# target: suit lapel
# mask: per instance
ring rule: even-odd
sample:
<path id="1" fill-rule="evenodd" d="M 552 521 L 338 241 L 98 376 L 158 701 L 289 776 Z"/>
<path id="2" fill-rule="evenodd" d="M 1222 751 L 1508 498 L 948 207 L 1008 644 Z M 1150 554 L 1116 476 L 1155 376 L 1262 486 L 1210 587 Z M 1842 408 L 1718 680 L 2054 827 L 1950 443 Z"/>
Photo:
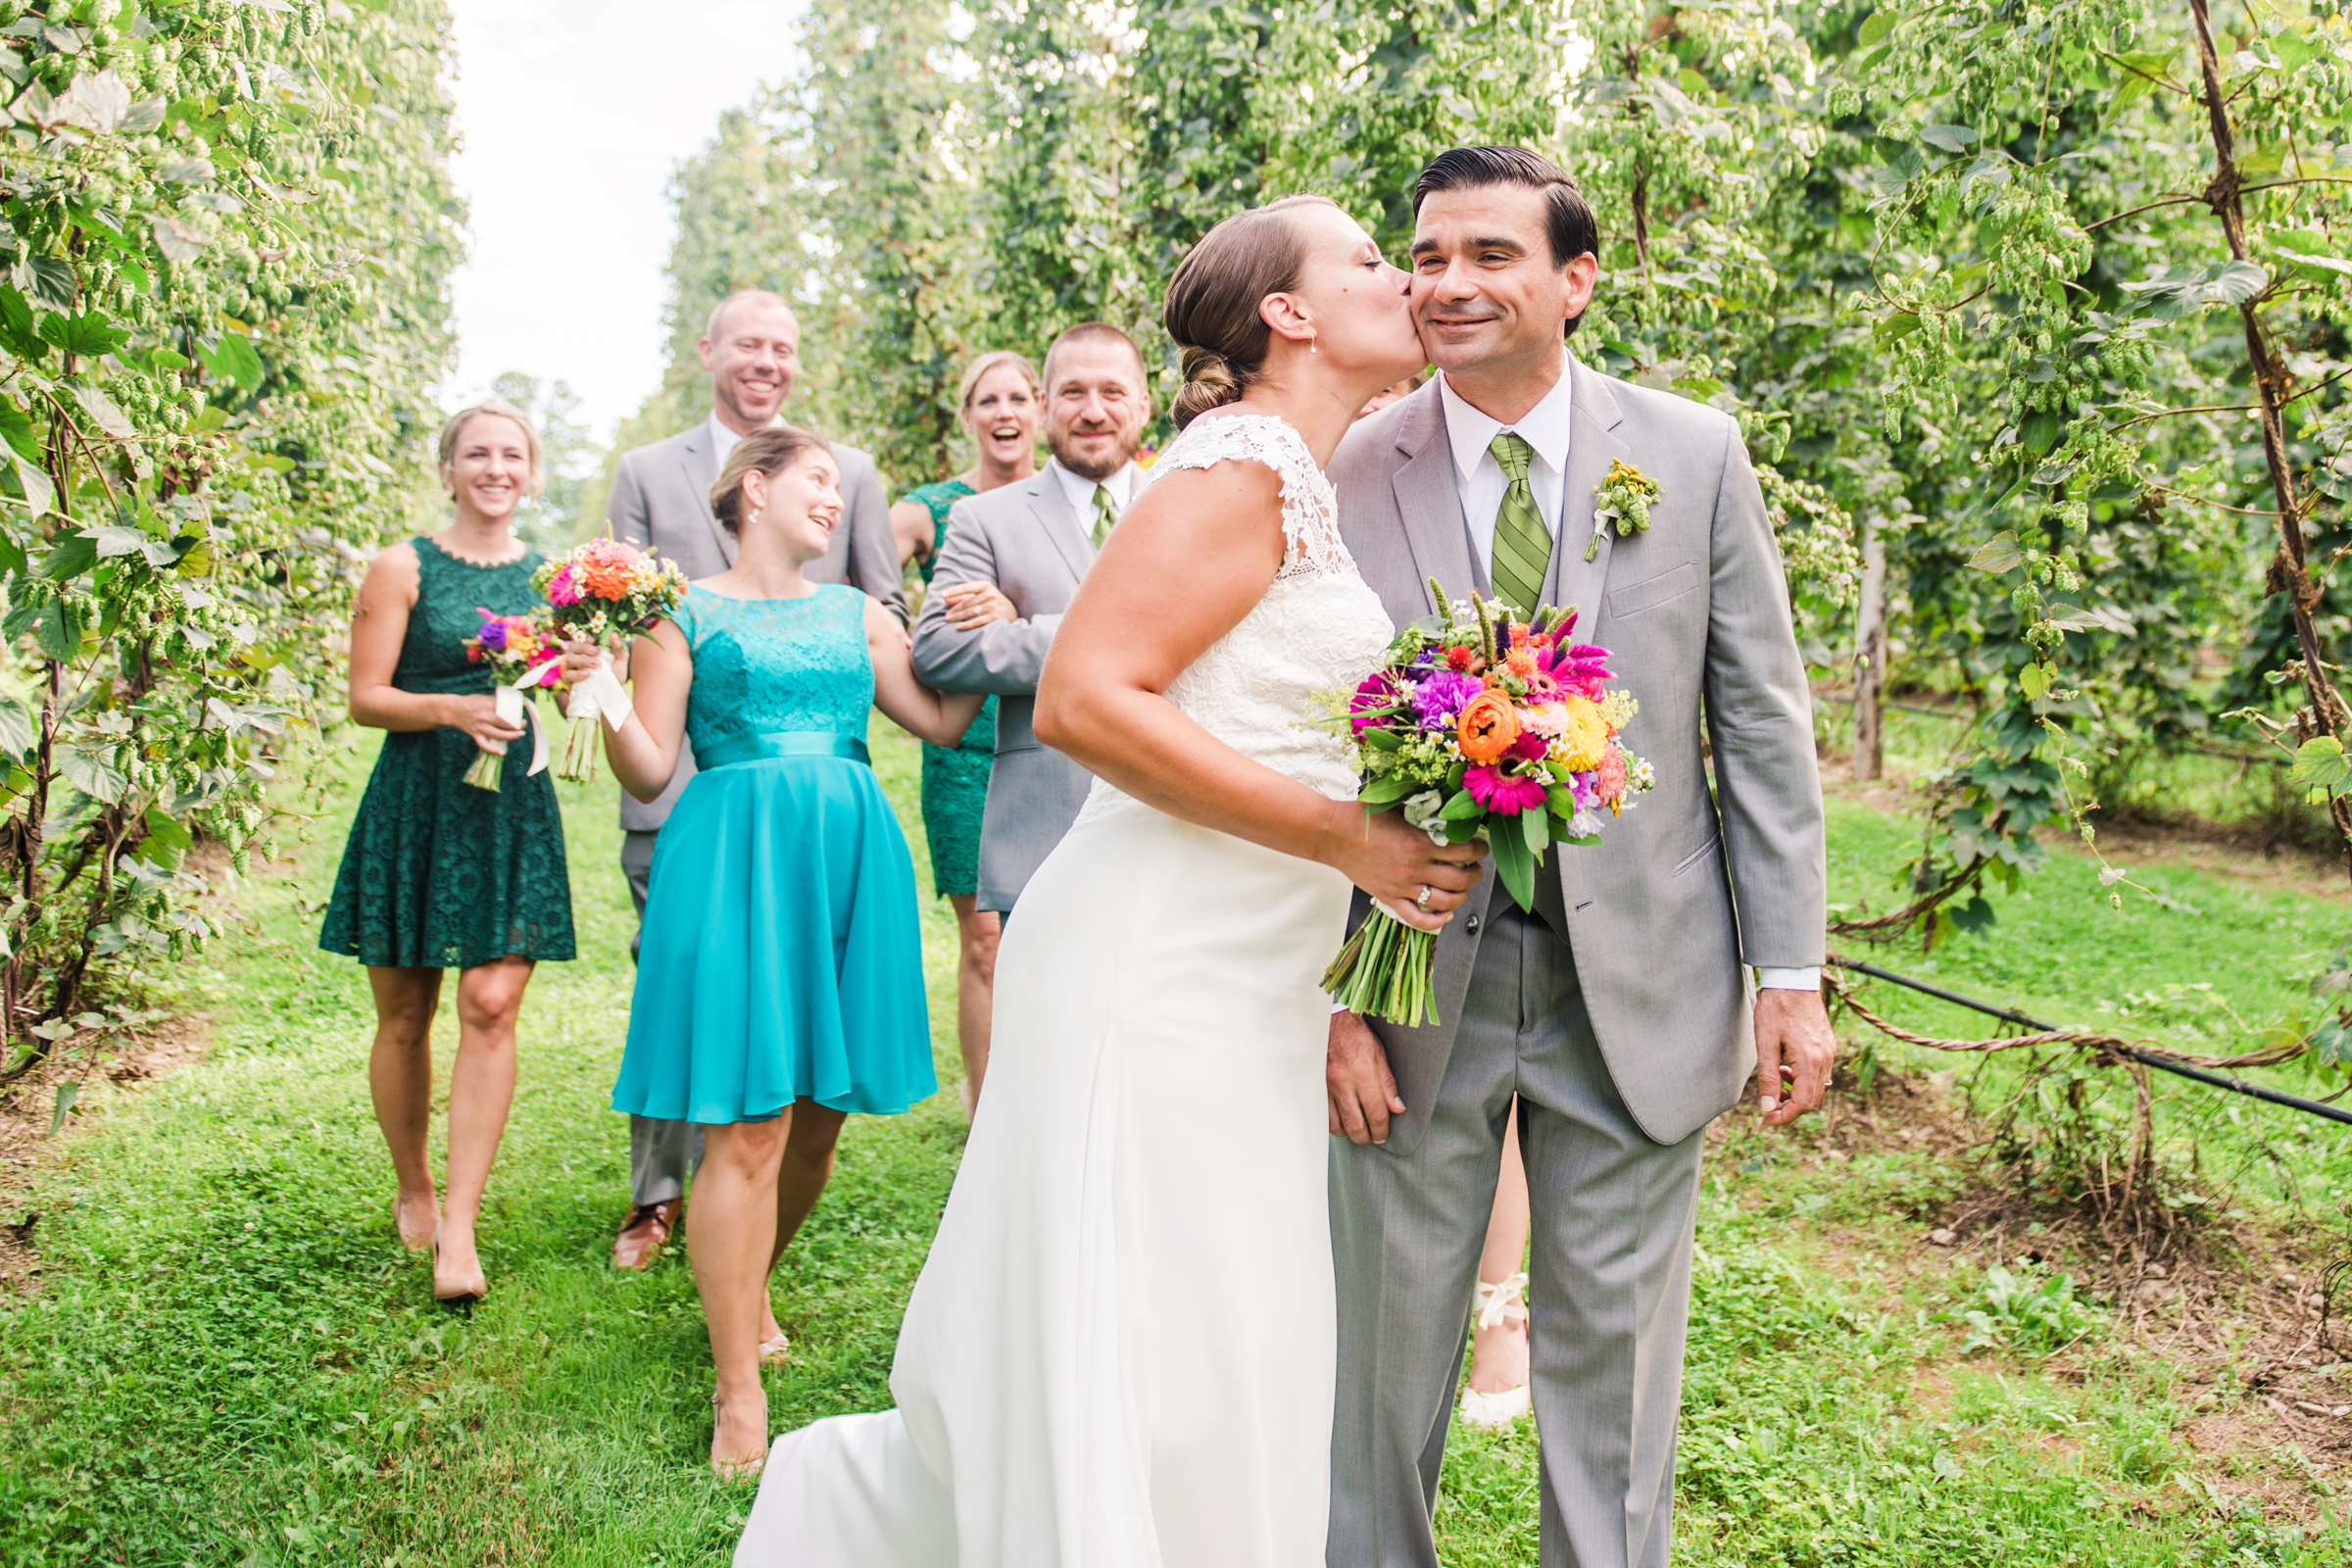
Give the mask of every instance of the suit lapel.
<path id="1" fill-rule="evenodd" d="M 1585 641 L 1595 641 L 1601 617 L 1603 594 L 1615 534 L 1604 536 L 1592 563 L 1583 559 L 1593 537 L 1594 490 L 1604 479 L 1612 462 L 1628 459 L 1629 451 L 1615 432 L 1624 415 L 1605 378 L 1570 356 L 1573 413 L 1558 533 L 1547 577 L 1545 599 L 1556 605 L 1580 609 L 1575 635 Z"/>
<path id="2" fill-rule="evenodd" d="M 1083 581 L 1094 558 L 1090 535 L 1074 514 L 1066 495 L 1050 470 L 1040 470 L 1028 490 L 1034 512 L 1043 529 L 1070 568 L 1073 580 Z"/>
<path id="3" fill-rule="evenodd" d="M 1398 432 L 1397 447 L 1407 460 L 1394 471 L 1392 482 L 1403 535 L 1419 577 L 1418 596 L 1433 613 L 1437 607 L 1426 586 L 1433 576 L 1449 595 L 1463 595 L 1473 585 L 1482 594 L 1490 591 L 1483 564 L 1476 561 L 1462 510 L 1451 452 L 1445 426 L 1442 402 L 1433 385 L 1415 396 L 1423 403 L 1419 418 Z"/>
<path id="4" fill-rule="evenodd" d="M 718 522 L 710 506 L 710 493 L 718 476 L 718 464 L 707 421 L 685 433 L 681 468 L 706 524 L 710 528 L 727 565 L 731 567 L 737 560 L 738 540 Z"/>

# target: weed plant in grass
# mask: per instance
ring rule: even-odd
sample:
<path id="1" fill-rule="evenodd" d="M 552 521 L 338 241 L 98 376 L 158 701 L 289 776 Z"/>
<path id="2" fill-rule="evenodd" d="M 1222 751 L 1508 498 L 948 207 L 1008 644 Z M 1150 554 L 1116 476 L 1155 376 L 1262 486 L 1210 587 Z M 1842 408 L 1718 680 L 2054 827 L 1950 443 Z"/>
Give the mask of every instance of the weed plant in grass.
<path id="1" fill-rule="evenodd" d="M 707 1476 L 709 1355 L 685 1259 L 637 1275 L 611 1270 L 606 1250 L 626 1200 L 626 1126 L 605 1106 L 626 1021 L 628 914 L 610 787 L 564 791 L 583 959 L 541 968 L 522 1017 L 522 1080 L 482 1231 L 492 1298 L 466 1317 L 431 1306 L 424 1264 L 400 1250 L 389 1221 L 390 1174 L 368 1111 L 364 1071 L 371 1021 L 362 970 L 315 951 L 315 920 L 341 848 L 339 820 L 248 900 L 257 934 L 218 949 L 216 1043 L 208 1059 L 133 1096 L 104 1095 L 31 1197 L 45 1267 L 38 1290 L 0 1303 L 0 1561 L 17 1568 L 83 1564 L 723 1565 L 751 1494 Z M 1916 1211 L 1949 1193 L 1955 1173 L 1929 1155 L 1893 1145 L 1832 1167 L 1805 1160 L 1799 1143 L 1734 1124 L 1711 1149 L 1693 1288 L 1678 1561 L 1700 1564 L 2336 1563 L 2338 1541 L 2238 1509 L 2178 1439 L 2170 1370 L 2093 1339 L 2074 1346 L 2066 1377 L 2011 1336 L 1964 1357 L 1968 1304 L 2027 1299 L 1968 1264 L 1918 1265 Z M 926 901 L 923 921 L 943 1093 L 904 1118 L 852 1119 L 834 1184 L 779 1274 L 776 1301 L 795 1354 L 768 1382 L 774 1426 L 882 1404 L 897 1321 L 951 1181 L 963 1131 L 953 1095 L 953 925 L 944 905 Z M 1537 1562 L 1536 1439 L 1525 1424 L 1498 1435 L 1454 1431 L 1439 1522 L 1446 1561 L 1458 1568 Z M 1844 810 L 1833 820 L 1839 877 L 1881 880 L 1898 858 L 1902 828 Z M 2093 995 L 2147 992 L 2177 972 L 2163 948 L 2064 971 Z M 913 744 L 877 722 L 874 759 L 921 858 Z M 2254 900 L 2241 919 L 2305 918 L 2294 904 Z M 2218 881 L 2187 878 L 2184 901 L 2223 908 Z M 2072 1016 L 2082 994 L 2034 992 L 2030 1000 Z M 2035 930 L 2007 911 L 1995 944 Z M 350 759 L 346 811 L 368 759 Z"/>

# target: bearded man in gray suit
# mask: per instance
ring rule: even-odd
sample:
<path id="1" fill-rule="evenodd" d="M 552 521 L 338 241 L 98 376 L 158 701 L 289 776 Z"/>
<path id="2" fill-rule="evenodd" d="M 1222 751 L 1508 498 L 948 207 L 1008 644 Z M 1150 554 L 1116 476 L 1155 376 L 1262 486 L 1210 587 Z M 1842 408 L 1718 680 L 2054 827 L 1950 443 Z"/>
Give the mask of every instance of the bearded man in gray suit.
<path id="1" fill-rule="evenodd" d="M 1785 1126 L 1820 1102 L 1835 1048 L 1818 990 L 1825 913 L 1825 838 L 1807 692 L 1772 527 L 1735 420 L 1704 405 L 1603 377 L 1565 352 L 1598 277 L 1592 211 L 1560 170 L 1519 148 L 1470 148 L 1441 154 L 1416 184 L 1413 306 L 1439 378 L 1353 427 L 1332 462 L 1343 533 L 1360 569 L 1400 625 L 1434 611 L 1428 581 L 1505 598 L 1525 616 L 1539 602 L 1579 606 L 1578 639 L 1609 646 L 1618 682 L 1641 702 L 1625 741 L 1655 767 L 1657 787 L 1605 829 L 1604 844 L 1547 856 L 1529 913 L 1486 878 L 1439 938 L 1434 1023 L 1413 1029 L 1335 1012 L 1331 1030 L 1332 1216 L 1342 1322 L 1329 1559 L 1332 1568 L 1437 1568 L 1430 1521 L 1507 1118 L 1515 1105 L 1532 1200 L 1531 1383 L 1541 1444 L 1541 1556 L 1545 1568 L 1661 1568 L 1669 1559 L 1676 1429 L 1703 1128 L 1737 1102 L 1754 1066 L 1765 1123 Z M 1596 533 L 1593 492 L 1618 461 L 1659 484 L 1646 533 Z"/>
<path id="2" fill-rule="evenodd" d="M 711 378 L 710 417 L 671 438 L 630 451 L 621 458 L 607 514 L 615 537 L 677 563 L 691 581 L 720 574 L 734 563 L 738 541 L 714 519 L 709 496 L 728 454 L 740 437 L 780 422 L 779 409 L 795 383 L 800 362 L 798 320 L 783 299 L 762 290 L 730 294 L 712 312 L 697 350 Z M 862 451 L 833 442 L 844 511 L 825 558 L 805 568 L 811 582 L 847 583 L 885 603 L 905 623 L 907 611 L 885 493 L 872 459 Z M 622 1268 L 649 1267 L 679 1222 L 686 1182 L 701 1153 L 701 1132 L 694 1124 L 631 1116 L 632 1209 L 614 1243 L 613 1261 Z M 695 770 L 691 749 L 682 743 L 676 771 L 667 790 L 651 804 L 621 794 L 622 846 L 620 863 L 642 919 L 657 834 Z"/>
<path id="3" fill-rule="evenodd" d="M 1032 478 L 959 500 L 952 510 L 930 595 L 917 621 L 912 658 L 919 677 L 942 691 L 999 694 L 998 740 L 982 831 L 977 908 L 1009 912 L 1027 881 L 1071 826 L 1091 785 L 1091 774 L 1036 740 L 1031 721 L 1037 682 L 1061 615 L 1143 477 L 1134 461 L 1151 409 L 1141 354 L 1127 334 L 1102 322 L 1087 322 L 1063 331 L 1049 348 L 1044 365 L 1046 436 L 1053 459 Z"/>

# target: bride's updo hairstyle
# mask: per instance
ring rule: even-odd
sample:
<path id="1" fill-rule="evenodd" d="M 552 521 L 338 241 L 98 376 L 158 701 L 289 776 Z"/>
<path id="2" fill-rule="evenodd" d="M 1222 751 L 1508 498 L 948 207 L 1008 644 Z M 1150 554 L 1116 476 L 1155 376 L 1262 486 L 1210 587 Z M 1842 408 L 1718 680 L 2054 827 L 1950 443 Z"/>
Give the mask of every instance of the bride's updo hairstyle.
<path id="1" fill-rule="evenodd" d="M 743 509 L 743 477 L 754 469 L 768 477 L 792 466 L 805 454 L 823 445 L 821 438 L 812 432 L 793 426 L 771 426 L 743 437 L 732 448 L 723 468 L 710 493 L 711 513 L 730 535 L 740 537 Z"/>
<path id="2" fill-rule="evenodd" d="M 1297 287 L 1304 261 L 1304 244 L 1293 216 L 1302 207 L 1339 205 L 1321 196 L 1294 195 L 1221 220 L 1186 256 L 1169 286 L 1163 310 L 1163 326 L 1182 352 L 1183 385 L 1173 401 L 1172 415 L 1180 430 L 1201 414 L 1236 401 L 1262 375 L 1272 334 L 1258 308 L 1266 296 Z"/>

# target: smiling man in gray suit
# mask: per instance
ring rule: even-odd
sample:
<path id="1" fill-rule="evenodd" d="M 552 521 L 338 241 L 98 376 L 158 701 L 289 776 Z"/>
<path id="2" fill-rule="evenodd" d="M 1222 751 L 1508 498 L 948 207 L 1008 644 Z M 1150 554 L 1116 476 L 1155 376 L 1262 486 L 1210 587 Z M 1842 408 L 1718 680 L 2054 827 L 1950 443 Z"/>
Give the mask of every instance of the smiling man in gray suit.
<path id="1" fill-rule="evenodd" d="M 982 834 L 977 907 L 1009 912 L 1030 876 L 1071 826 L 1091 785 L 1091 776 L 1065 756 L 1038 744 L 1030 723 L 1037 681 L 1063 612 L 1142 479 L 1134 460 L 1151 408 L 1142 355 L 1124 332 L 1093 321 L 1064 330 L 1050 347 L 1044 365 L 1046 434 L 1053 459 L 1032 478 L 959 500 L 952 511 L 932 587 L 916 625 L 913 656 L 918 676 L 942 691 L 993 693 L 1003 698 Z M 966 596 L 949 590 L 970 582 L 995 590 Z"/>
<path id="2" fill-rule="evenodd" d="M 1592 213 L 1563 172 L 1519 148 L 1467 148 L 1441 154 L 1416 183 L 1413 306 L 1439 378 L 1353 427 L 1334 458 L 1342 530 L 1360 569 L 1399 624 L 1432 612 L 1430 577 L 1459 598 L 1473 587 L 1532 612 L 1538 602 L 1579 606 L 1578 637 L 1612 649 L 1611 668 L 1642 705 L 1624 738 L 1656 768 L 1657 787 L 1605 828 L 1604 845 L 1547 856 L 1531 914 L 1486 879 L 1439 939 L 1434 1025 L 1408 1029 L 1336 1012 L 1330 1054 L 1333 1221 L 1342 1326 L 1329 1558 L 1332 1568 L 1437 1568 L 1431 1515 L 1507 1118 L 1516 1103 L 1532 1200 L 1531 1383 L 1541 1441 L 1541 1558 L 1546 1568 L 1659 1568 L 1669 1560 L 1675 1442 L 1702 1133 L 1758 1068 L 1764 1121 L 1784 1126 L 1820 1102 L 1835 1048 L 1818 990 L 1825 911 L 1825 844 L 1808 698 L 1773 531 L 1736 421 L 1712 408 L 1594 373 L 1564 348 L 1597 282 Z M 1593 494 L 1615 461 L 1659 484 L 1647 533 L 1595 538 Z"/>
<path id="3" fill-rule="evenodd" d="M 709 494 L 737 439 L 780 421 L 779 410 L 794 385 L 800 362 L 798 321 L 784 300 L 763 290 L 732 293 L 713 310 L 697 349 L 711 377 L 710 417 L 671 438 L 630 451 L 620 461 L 607 514 L 615 537 L 677 563 L 690 580 L 718 575 L 734 563 L 738 542 L 715 521 Z M 834 443 L 844 511 L 826 556 L 806 568 L 810 581 L 847 583 L 887 604 L 904 623 L 907 612 L 885 494 L 873 462 L 863 451 Z M 701 1155 L 701 1130 L 692 1124 L 631 1117 L 632 1209 L 614 1243 L 613 1261 L 622 1268 L 647 1267 L 677 1227 L 687 1178 Z M 651 804 L 621 794 L 621 865 L 642 919 L 655 841 L 675 801 L 695 772 L 691 750 L 683 745 L 669 789 Z"/>

